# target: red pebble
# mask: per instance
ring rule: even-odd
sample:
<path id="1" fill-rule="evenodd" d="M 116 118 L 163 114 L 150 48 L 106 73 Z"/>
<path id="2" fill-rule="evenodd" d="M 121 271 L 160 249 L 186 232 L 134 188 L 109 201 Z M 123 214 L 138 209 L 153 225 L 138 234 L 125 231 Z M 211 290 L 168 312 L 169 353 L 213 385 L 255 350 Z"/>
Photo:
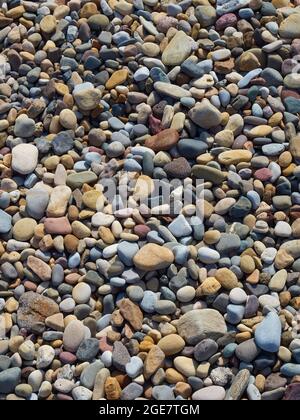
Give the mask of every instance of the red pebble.
<path id="1" fill-rule="evenodd" d="M 99 341 L 99 348 L 101 352 L 109 351 L 113 351 L 113 346 L 109 345 L 107 342 L 107 337 L 101 337 Z"/>
<path id="2" fill-rule="evenodd" d="M 73 354 L 69 352 L 61 352 L 59 356 L 60 361 L 64 364 L 69 364 L 71 365 L 75 363 L 77 359 L 77 357 Z"/>
<path id="3" fill-rule="evenodd" d="M 267 168 L 263 168 L 258 170 L 255 172 L 255 178 L 263 182 L 268 181 L 272 176 L 273 175 L 271 171 Z"/>
<path id="4" fill-rule="evenodd" d="M 148 226 L 144 225 L 136 225 L 134 228 L 134 233 L 140 237 L 138 238 L 142 238 L 141 239 L 146 237 L 147 235 L 151 230 Z"/>
<path id="5" fill-rule="evenodd" d="M 11 152 L 12 151 L 8 148 L 6 147 L 2 147 L 4 148 L 0 149 L 0 154 L 4 156 L 5 155 Z"/>
<path id="6" fill-rule="evenodd" d="M 162 131 L 163 127 L 162 126 L 162 122 L 158 119 L 151 115 L 149 118 L 149 125 L 151 134 L 155 135 Z"/>
<path id="7" fill-rule="evenodd" d="M 235 14 L 231 13 L 229 13 L 222 16 L 217 20 L 216 25 L 216 30 L 218 31 L 226 29 L 227 27 L 234 26 L 232 27 L 236 26 L 237 22 L 237 18 Z"/>
<path id="8" fill-rule="evenodd" d="M 94 146 L 90 146 L 89 148 L 89 152 L 95 152 L 101 155 L 105 154 L 103 153 L 105 152 L 101 149 Z"/>

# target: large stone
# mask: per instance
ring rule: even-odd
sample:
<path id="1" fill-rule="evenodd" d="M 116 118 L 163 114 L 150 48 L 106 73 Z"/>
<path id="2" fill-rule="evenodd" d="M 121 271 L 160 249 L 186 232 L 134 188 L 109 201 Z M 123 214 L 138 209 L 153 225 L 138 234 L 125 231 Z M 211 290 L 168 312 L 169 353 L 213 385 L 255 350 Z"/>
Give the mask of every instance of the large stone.
<path id="1" fill-rule="evenodd" d="M 44 216 L 49 200 L 49 194 L 47 190 L 41 186 L 35 186 L 37 187 L 33 188 L 27 192 L 26 197 L 26 211 L 30 217 L 35 218 L 33 219 L 39 220 Z"/>
<path id="2" fill-rule="evenodd" d="M 36 168 L 38 161 L 38 151 L 37 147 L 31 144 L 19 144 L 13 148 L 12 153 L 12 169 L 22 175 L 27 175 L 33 172 Z"/>
<path id="3" fill-rule="evenodd" d="M 24 328 L 30 331 L 37 324 L 44 324 L 46 319 L 50 316 L 59 313 L 59 307 L 53 300 L 46 297 L 33 292 L 27 292 L 22 295 L 19 301 L 19 308 L 17 314 L 17 322 L 20 328 Z"/>
<path id="4" fill-rule="evenodd" d="M 270 312 L 259 326 L 255 329 L 255 340 L 258 347 L 267 352 L 274 353 L 278 353 L 281 342 L 281 335 L 282 329 L 281 322 L 278 316 L 275 312 Z"/>
<path id="5" fill-rule="evenodd" d="M 102 95 L 101 91 L 99 89 L 95 89 L 93 85 L 91 83 L 87 82 L 76 86 L 73 92 L 73 95 L 77 105 L 83 111 L 90 111 L 94 109 L 99 105 Z"/>
<path id="6" fill-rule="evenodd" d="M 284 20 L 283 21 L 280 26 L 279 32 L 281 37 L 291 39 L 300 38 L 300 14 L 298 13 L 293 13 Z"/>
<path id="7" fill-rule="evenodd" d="M 4 211 L 1 208 L 0 211 L 0 234 L 4 234 L 9 232 L 11 230 L 12 224 L 12 217 Z"/>
<path id="8" fill-rule="evenodd" d="M 294 158 L 299 159 L 300 159 L 300 136 L 294 136 L 290 141 L 290 151 Z"/>
<path id="9" fill-rule="evenodd" d="M 50 266 L 40 259 L 34 256 L 29 256 L 27 261 L 27 265 L 30 270 L 43 281 L 47 281 L 51 280 L 52 272 Z"/>
<path id="10" fill-rule="evenodd" d="M 66 328 L 64 332 L 63 339 L 63 345 L 65 350 L 70 352 L 75 353 L 78 349 L 85 337 L 85 328 L 82 322 L 75 320 L 69 323 Z"/>
<path id="11" fill-rule="evenodd" d="M 220 125 L 222 120 L 222 116 L 221 112 L 206 99 L 205 98 L 202 102 L 197 104 L 194 108 L 189 111 L 189 116 L 194 123 L 202 128 L 206 129 L 210 129 Z"/>
<path id="12" fill-rule="evenodd" d="M 181 65 L 186 58 L 190 55 L 192 47 L 192 40 L 182 31 L 178 31 L 167 46 L 164 51 L 162 55 L 162 60 L 165 65 L 170 66 L 174 66 Z"/>
<path id="13" fill-rule="evenodd" d="M 192 169 L 192 175 L 199 179 L 203 179 L 206 182 L 211 182 L 217 185 L 218 185 L 225 181 L 227 177 L 227 174 L 213 167 L 201 165 L 194 165 Z"/>
<path id="14" fill-rule="evenodd" d="M 215 7 L 211 6 L 201 5 L 196 8 L 195 15 L 200 23 L 201 27 L 206 28 L 214 24 L 216 20 L 216 11 Z"/>
<path id="15" fill-rule="evenodd" d="M 151 149 L 156 152 L 165 151 L 167 151 L 177 144 L 179 137 L 177 130 L 173 129 L 166 129 L 155 135 L 147 139 L 145 143 L 145 146 Z"/>
<path id="16" fill-rule="evenodd" d="M 132 302 L 128 299 L 123 299 L 119 304 L 120 311 L 122 315 L 131 325 L 134 329 L 138 331 L 142 328 L 143 314 L 139 307 L 139 306 Z"/>
<path id="17" fill-rule="evenodd" d="M 147 355 L 144 365 L 144 375 L 146 379 L 148 379 L 162 366 L 165 359 L 165 353 L 157 346 L 153 346 Z"/>
<path id="18" fill-rule="evenodd" d="M 179 334 L 188 344 L 192 345 L 196 345 L 200 341 L 204 339 L 209 338 L 215 340 L 223 336 L 227 332 L 227 328 L 224 319 L 221 314 L 217 311 L 212 309 L 204 309 L 202 310 L 193 310 L 183 315 L 179 320 L 177 325 L 177 329 Z"/>
<path id="19" fill-rule="evenodd" d="M 16 367 L 5 370 L 4 372 L 0 372 L 0 394 L 8 394 L 14 392 L 15 388 L 18 384 L 20 382 L 21 376 L 21 369 L 17 367 Z"/>
<path id="20" fill-rule="evenodd" d="M 52 190 L 49 203 L 47 209 L 47 217 L 61 217 L 65 215 L 68 203 L 72 193 L 72 190 L 68 187 L 64 185 L 61 185 L 56 187 Z"/>
<path id="21" fill-rule="evenodd" d="M 226 395 L 226 400 L 231 401 L 237 401 L 241 399 L 248 386 L 250 378 L 250 371 L 246 369 L 242 369 L 237 375 L 234 379 Z"/>
<path id="22" fill-rule="evenodd" d="M 133 260 L 136 267 L 141 270 L 146 272 L 164 269 L 168 267 L 172 264 L 174 260 L 174 256 L 171 250 L 165 247 L 160 246 L 155 244 L 149 243 L 139 250 L 139 251 L 135 256 Z"/>

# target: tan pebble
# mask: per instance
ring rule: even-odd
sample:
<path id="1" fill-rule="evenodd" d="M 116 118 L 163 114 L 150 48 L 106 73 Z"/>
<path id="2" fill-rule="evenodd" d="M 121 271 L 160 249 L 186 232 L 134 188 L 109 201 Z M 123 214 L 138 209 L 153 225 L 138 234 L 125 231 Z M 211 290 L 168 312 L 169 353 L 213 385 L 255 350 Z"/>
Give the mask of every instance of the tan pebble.
<path id="1" fill-rule="evenodd" d="M 82 199 L 85 206 L 88 207 L 93 210 L 102 211 L 104 207 L 104 198 L 103 194 L 99 191 L 95 190 L 91 190 L 83 194 L 83 195 Z"/>
<path id="2" fill-rule="evenodd" d="M 62 110 L 59 116 L 59 119 L 60 123 L 64 128 L 72 130 L 75 130 L 77 125 L 77 118 L 74 112 L 68 109 L 63 109 L 65 110 Z"/>
<path id="3" fill-rule="evenodd" d="M 252 257 L 247 255 L 243 255 L 245 256 L 242 256 L 240 266 L 243 272 L 247 274 L 252 274 L 255 269 L 255 263 Z"/>
<path id="4" fill-rule="evenodd" d="M 217 279 L 213 277 L 210 277 L 206 279 L 197 290 L 197 296 L 207 296 L 214 295 L 220 290 L 222 286 L 221 285 L 217 280 Z"/>
<path id="5" fill-rule="evenodd" d="M 265 388 L 265 384 L 266 378 L 262 375 L 260 374 L 256 376 L 255 380 L 255 384 L 258 389 L 261 393 L 263 393 Z"/>
<path id="6" fill-rule="evenodd" d="M 136 267 L 144 271 L 150 271 L 162 269 L 169 267 L 173 263 L 174 259 L 174 255 L 168 248 L 164 247 L 154 244 L 147 244 L 135 255 L 134 259 L 134 263 Z"/>
<path id="7" fill-rule="evenodd" d="M 251 339 L 252 336 L 250 332 L 242 332 L 236 335 L 236 342 L 239 344 L 244 342 L 250 339 Z"/>
<path id="8" fill-rule="evenodd" d="M 12 353 L 17 353 L 19 348 L 24 342 L 24 337 L 20 336 L 15 336 L 11 338 L 10 337 L 9 344 L 9 348 Z"/>
<path id="9" fill-rule="evenodd" d="M 89 228 L 85 225 L 82 223 L 78 221 L 74 221 L 71 226 L 72 226 L 72 231 L 73 235 L 80 239 L 88 238 L 90 236 L 91 232 Z"/>
<path id="10" fill-rule="evenodd" d="M 211 230 L 206 232 L 203 239 L 206 244 L 211 245 L 215 244 L 219 241 L 221 237 L 221 233 L 219 231 L 215 230 Z"/>
<path id="11" fill-rule="evenodd" d="M 202 364 L 201 362 L 197 368 L 196 374 L 199 378 L 203 379 L 207 378 L 209 374 L 210 366 L 211 366 L 209 362 L 203 362 Z"/>
<path id="12" fill-rule="evenodd" d="M 22 219 L 17 222 L 16 223 L 13 228 L 13 237 L 18 241 L 26 241 L 30 240 L 33 236 L 34 234 L 34 230 L 37 225 L 37 222 L 33 219 L 29 218 L 26 218 Z"/>
<path id="13" fill-rule="evenodd" d="M 170 368 L 165 371 L 166 376 L 166 381 L 170 384 L 176 384 L 179 382 L 185 382 L 185 376 L 180 373 L 176 370 L 172 368 Z"/>
<path id="14" fill-rule="evenodd" d="M 121 69 L 123 70 L 119 70 L 113 73 L 109 80 L 107 81 L 106 85 L 106 89 L 110 90 L 114 88 L 118 85 L 122 85 L 127 79 L 128 75 L 128 70 L 126 69 Z"/>
<path id="15" fill-rule="evenodd" d="M 191 396 L 192 392 L 192 387 L 188 384 L 184 382 L 177 382 L 175 385 L 174 392 L 176 396 L 181 396 L 186 399 L 187 399 Z"/>
<path id="16" fill-rule="evenodd" d="M 223 269 L 219 269 L 216 273 L 215 276 L 217 280 L 222 286 L 224 288 L 227 290 L 231 290 L 238 287 L 239 283 L 237 278 L 234 272 L 226 268 L 221 268 Z"/>
<path id="17" fill-rule="evenodd" d="M 233 144 L 234 140 L 234 136 L 232 131 L 230 130 L 223 130 L 221 131 L 215 135 L 215 141 L 218 146 L 223 147 L 231 147 Z"/>
<path id="18" fill-rule="evenodd" d="M 55 17 L 51 15 L 47 15 L 42 19 L 40 23 L 40 27 L 43 32 L 47 34 L 51 34 L 56 28 L 56 19 Z"/>
<path id="19" fill-rule="evenodd" d="M 165 359 L 165 355 L 163 351 L 157 346 L 153 346 L 149 352 L 146 358 L 144 365 L 144 373 L 145 379 L 148 379 L 162 366 Z"/>
<path id="20" fill-rule="evenodd" d="M 185 346 L 185 341 L 178 335 L 174 334 L 170 334 L 161 339 L 158 343 L 158 346 L 162 349 L 166 356 L 170 356 L 178 353 L 182 351 Z"/>

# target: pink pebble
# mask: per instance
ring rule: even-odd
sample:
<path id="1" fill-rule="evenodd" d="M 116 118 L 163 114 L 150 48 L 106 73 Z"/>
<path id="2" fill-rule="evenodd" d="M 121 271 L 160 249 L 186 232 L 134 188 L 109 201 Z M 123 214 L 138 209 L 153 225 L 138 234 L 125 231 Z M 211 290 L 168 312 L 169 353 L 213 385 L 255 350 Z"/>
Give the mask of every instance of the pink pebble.
<path id="1" fill-rule="evenodd" d="M 60 360 L 63 364 L 71 364 L 71 365 L 75 363 L 77 359 L 77 357 L 73 354 L 69 352 L 61 352 L 59 356 Z"/>
<path id="2" fill-rule="evenodd" d="M 222 16 L 217 20 L 216 25 L 216 30 L 218 31 L 226 29 L 227 27 L 236 26 L 237 22 L 237 18 L 235 14 L 231 13 L 229 13 Z"/>
<path id="3" fill-rule="evenodd" d="M 263 182 L 264 182 L 270 179 L 272 176 L 273 175 L 271 171 L 267 168 L 263 168 L 258 170 L 255 172 L 255 178 Z"/>

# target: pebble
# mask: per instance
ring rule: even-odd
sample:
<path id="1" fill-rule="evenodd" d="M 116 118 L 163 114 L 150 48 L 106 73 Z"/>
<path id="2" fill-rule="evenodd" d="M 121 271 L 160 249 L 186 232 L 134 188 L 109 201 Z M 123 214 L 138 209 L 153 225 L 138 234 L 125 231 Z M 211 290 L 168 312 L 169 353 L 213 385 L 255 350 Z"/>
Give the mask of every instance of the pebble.
<path id="1" fill-rule="evenodd" d="M 18 173 L 22 175 L 27 175 L 32 173 L 36 169 L 38 162 L 38 151 L 37 147 L 31 144 L 27 144 L 23 143 L 25 144 L 20 144 L 14 147 L 12 151 L 12 169 Z M 24 160 L 24 156 L 27 158 Z"/>
<path id="2" fill-rule="evenodd" d="M 278 316 L 275 312 L 270 312 L 266 317 L 263 322 L 259 325 L 255 331 L 255 340 L 258 346 L 263 350 L 272 353 L 278 352 L 280 346 L 281 338 L 281 331 L 282 329 L 280 320 Z"/>

